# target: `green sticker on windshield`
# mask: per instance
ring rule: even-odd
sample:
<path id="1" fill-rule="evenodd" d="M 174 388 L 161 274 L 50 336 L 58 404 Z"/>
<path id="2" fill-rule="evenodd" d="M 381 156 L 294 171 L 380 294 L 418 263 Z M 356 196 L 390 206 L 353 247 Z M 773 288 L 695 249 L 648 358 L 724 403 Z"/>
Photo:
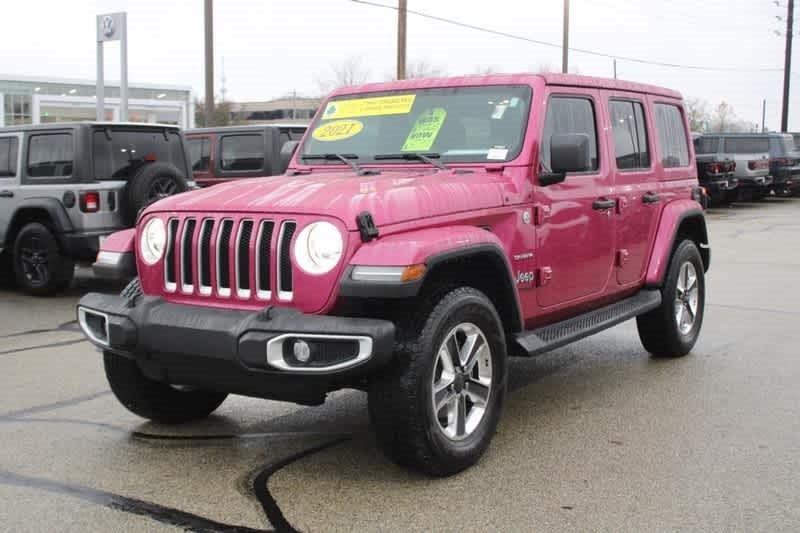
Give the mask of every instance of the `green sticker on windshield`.
<path id="1" fill-rule="evenodd" d="M 418 117 L 401 150 L 404 152 L 423 151 L 430 150 L 437 137 L 440 130 L 446 118 L 447 112 L 444 108 L 434 108 L 425 111 Z"/>

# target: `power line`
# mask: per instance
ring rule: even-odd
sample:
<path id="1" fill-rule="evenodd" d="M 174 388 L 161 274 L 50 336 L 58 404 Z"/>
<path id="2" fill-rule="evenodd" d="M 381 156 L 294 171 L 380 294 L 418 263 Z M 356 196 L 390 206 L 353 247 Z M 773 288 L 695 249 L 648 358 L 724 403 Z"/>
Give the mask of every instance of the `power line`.
<path id="1" fill-rule="evenodd" d="M 719 67 L 681 64 L 648 60 L 634 57 L 618 55 L 579 48 L 569 47 L 570 51 L 601 57 L 622 60 L 628 62 L 680 69 L 731 72 L 782 72 L 782 68 L 754 67 Z M 519 35 L 475 25 L 410 9 L 406 9 L 408 13 L 424 18 L 441 22 L 494 35 L 549 47 L 561 49 L 561 44 L 538 40 Z M 356 3 L 397 11 L 398 7 L 365 0 L 350 0 Z"/>

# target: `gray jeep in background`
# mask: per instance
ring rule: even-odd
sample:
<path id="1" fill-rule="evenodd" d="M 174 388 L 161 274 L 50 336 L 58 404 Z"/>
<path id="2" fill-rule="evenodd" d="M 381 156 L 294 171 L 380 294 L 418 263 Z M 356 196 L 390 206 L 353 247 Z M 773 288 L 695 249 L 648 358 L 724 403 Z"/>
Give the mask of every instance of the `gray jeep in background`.
<path id="1" fill-rule="evenodd" d="M 160 198 L 187 190 L 191 186 L 182 134 L 176 126 L 117 123 L 86 123 L 72 124 L 56 123 L 43 125 L 13 127 L 0 129 L 0 279 L 15 282 L 22 290 L 35 295 L 47 295 L 66 288 L 72 279 L 76 262 L 94 260 L 101 241 L 106 235 L 134 225 L 137 214 L 145 206 Z"/>

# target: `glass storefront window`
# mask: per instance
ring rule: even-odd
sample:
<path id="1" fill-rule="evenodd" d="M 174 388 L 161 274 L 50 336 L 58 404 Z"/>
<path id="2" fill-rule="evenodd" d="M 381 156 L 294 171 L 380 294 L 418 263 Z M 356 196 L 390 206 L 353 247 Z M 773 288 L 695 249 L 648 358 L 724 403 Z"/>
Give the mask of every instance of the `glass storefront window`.
<path id="1" fill-rule="evenodd" d="M 31 107 L 31 96 L 28 95 L 4 94 L 5 124 L 8 126 L 13 125 L 32 124 Z"/>

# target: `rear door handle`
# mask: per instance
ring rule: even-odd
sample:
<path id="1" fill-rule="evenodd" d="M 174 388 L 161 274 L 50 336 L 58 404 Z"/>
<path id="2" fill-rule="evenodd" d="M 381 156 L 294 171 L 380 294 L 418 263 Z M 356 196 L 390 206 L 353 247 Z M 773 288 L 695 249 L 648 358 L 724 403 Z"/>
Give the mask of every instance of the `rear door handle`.
<path id="1" fill-rule="evenodd" d="M 643 203 L 647 204 L 651 204 L 658 203 L 660 200 L 660 195 L 656 193 L 647 193 L 643 195 L 642 199 Z"/>
<path id="2" fill-rule="evenodd" d="M 4 191 L 0 191 L 0 197 L 5 198 L 11 198 L 15 195 L 14 194 L 12 191 L 8 190 L 2 190 Z"/>
<path id="3" fill-rule="evenodd" d="M 606 210 L 614 208 L 616 205 L 616 201 L 612 199 L 598 199 L 593 202 L 592 207 L 595 210 Z"/>

